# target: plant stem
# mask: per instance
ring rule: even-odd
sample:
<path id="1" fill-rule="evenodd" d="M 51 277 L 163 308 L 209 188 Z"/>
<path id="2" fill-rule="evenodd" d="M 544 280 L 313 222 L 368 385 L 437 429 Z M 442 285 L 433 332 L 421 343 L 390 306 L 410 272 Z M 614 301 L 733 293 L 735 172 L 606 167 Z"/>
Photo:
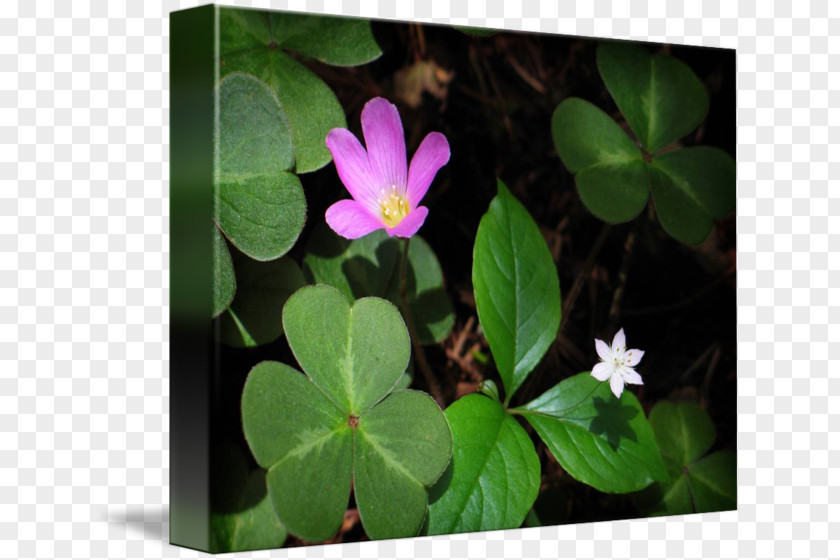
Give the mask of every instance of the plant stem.
<path id="1" fill-rule="evenodd" d="M 425 379 L 430 394 L 442 409 L 444 404 L 437 382 L 426 359 L 425 353 L 419 340 L 408 303 L 407 294 L 407 267 L 410 238 L 406 238 L 400 266 L 400 283 L 399 287 L 400 299 L 403 315 L 411 342 L 415 357 L 415 362 L 422 373 Z"/>
<path id="2" fill-rule="evenodd" d="M 624 247 L 624 254 L 621 268 L 618 275 L 618 280 L 619 284 L 613 295 L 613 298 L 607 321 L 607 323 L 610 327 L 609 331 L 612 332 L 617 325 L 619 320 L 621 307 L 623 301 L 628 273 L 632 259 L 633 251 L 637 236 L 637 229 L 642 220 L 637 220 L 627 237 Z"/>
<path id="3" fill-rule="evenodd" d="M 585 281 L 594 265 L 595 259 L 607 238 L 612 226 L 605 223 L 602 228 L 600 233 L 592 247 L 585 262 L 583 267 L 578 274 L 571 289 L 562 304 L 562 315 L 560 324 L 558 330 L 558 338 L 562 333 Z"/>

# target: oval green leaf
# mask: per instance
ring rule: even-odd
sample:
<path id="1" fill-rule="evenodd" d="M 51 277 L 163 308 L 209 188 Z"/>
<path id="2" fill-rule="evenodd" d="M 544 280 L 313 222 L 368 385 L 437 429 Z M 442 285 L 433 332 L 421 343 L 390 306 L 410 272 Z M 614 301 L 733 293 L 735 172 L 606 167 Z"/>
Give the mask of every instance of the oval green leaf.
<path id="1" fill-rule="evenodd" d="M 372 296 L 386 298 L 399 307 L 399 265 L 403 248 L 399 240 L 388 236 L 382 229 L 355 240 L 348 240 L 335 234 L 324 222 L 314 228 L 303 261 L 304 271 L 311 281 L 333 286 L 348 297 L 355 299 Z M 454 323 L 454 314 L 450 298 L 444 287 L 443 276 L 438 259 L 426 241 L 416 235 L 410 241 L 407 269 L 407 299 L 421 343 L 430 344 L 443 340 L 449 333 Z"/>
<path id="2" fill-rule="evenodd" d="M 556 336 L 561 316 L 559 283 L 556 268 L 546 243 L 536 224 L 522 204 L 498 180 L 498 193 L 480 222 L 474 247 L 472 276 L 478 317 L 504 384 L 507 402 L 542 358 Z"/>
<path id="3" fill-rule="evenodd" d="M 419 391 L 403 390 L 394 392 L 360 418 L 356 435 L 354 471 L 354 491 L 362 522 L 369 537 L 373 539 L 393 538 L 418 534 L 425 518 L 427 509 L 427 487 L 432 485 L 444 471 L 450 460 L 452 452 L 452 437 L 444 414 L 430 396 Z"/>
<path id="4" fill-rule="evenodd" d="M 213 268 L 214 272 L 213 281 L 213 304 L 212 315 L 214 318 L 227 309 L 233 300 L 236 290 L 236 280 L 231 257 L 230 252 L 224 239 L 217 227 L 213 224 Z"/>
<path id="5" fill-rule="evenodd" d="M 451 466 L 430 492 L 428 534 L 443 534 L 517 528 L 522 524 L 537 496 L 540 482 L 540 464 L 532 442 L 523 428 L 498 402 L 475 393 L 459 399 L 445 411 L 453 436 L 453 454 Z"/>
<path id="6" fill-rule="evenodd" d="M 624 391 L 620 399 L 616 399 L 610 390 L 608 383 L 600 383 L 586 372 L 564 380 L 533 401 L 518 410 L 534 428 L 563 468 L 574 478 L 604 492 L 625 493 L 639 490 L 656 481 L 668 481 L 668 476 L 652 430 L 636 397 L 629 391 Z"/>
<path id="7" fill-rule="evenodd" d="M 708 94 L 703 84 L 689 67 L 674 57 L 663 55 L 650 55 L 646 47 L 638 44 L 608 41 L 600 44 L 597 51 L 597 66 L 607 88 L 643 146 L 648 152 L 652 154 L 689 133 L 701 123 L 707 114 L 709 106 Z"/>
<path id="8" fill-rule="evenodd" d="M 238 280 L 239 289 L 228 311 L 221 317 L 220 334 L 221 341 L 232 347 L 252 347 L 272 342 L 283 334 L 282 317 L 283 307 L 290 295 L 305 284 L 303 274 L 295 262 L 288 255 L 274 261 L 262 262 L 237 254 L 234 266 Z"/>

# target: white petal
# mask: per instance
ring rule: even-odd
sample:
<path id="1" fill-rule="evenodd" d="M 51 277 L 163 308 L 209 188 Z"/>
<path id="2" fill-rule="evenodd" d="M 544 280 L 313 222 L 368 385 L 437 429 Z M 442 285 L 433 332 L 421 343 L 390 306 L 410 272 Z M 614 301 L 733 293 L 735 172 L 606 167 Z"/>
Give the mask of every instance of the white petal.
<path id="1" fill-rule="evenodd" d="M 596 351 L 598 355 L 603 361 L 608 362 L 613 362 L 614 358 L 613 352 L 607 344 L 603 341 L 599 339 L 595 339 L 595 343 Z"/>
<path id="2" fill-rule="evenodd" d="M 624 389 L 624 381 L 621 375 L 617 372 L 610 378 L 610 388 L 617 398 L 620 398 L 622 393 Z"/>
<path id="3" fill-rule="evenodd" d="M 599 362 L 592 368 L 591 375 L 599 381 L 606 381 L 612 374 L 614 370 L 613 363 Z"/>
<path id="4" fill-rule="evenodd" d="M 631 349 L 625 353 L 625 365 L 628 366 L 633 367 L 639 364 L 645 352 L 638 349 Z"/>
<path id="5" fill-rule="evenodd" d="M 623 366 L 621 368 L 621 375 L 626 383 L 630 384 L 643 385 L 642 377 L 633 369 L 629 367 Z"/>
<path id="6" fill-rule="evenodd" d="M 626 348 L 626 340 L 624 332 L 622 327 L 616 334 L 612 342 L 612 349 L 614 353 L 622 351 Z"/>

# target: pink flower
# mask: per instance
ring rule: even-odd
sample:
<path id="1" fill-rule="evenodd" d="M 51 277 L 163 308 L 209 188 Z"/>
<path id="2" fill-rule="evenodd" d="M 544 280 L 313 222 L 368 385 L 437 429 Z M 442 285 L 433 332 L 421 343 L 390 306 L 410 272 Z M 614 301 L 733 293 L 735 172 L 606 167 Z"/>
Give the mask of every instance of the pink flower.
<path id="1" fill-rule="evenodd" d="M 424 138 L 407 168 L 405 139 L 401 121 L 397 108 L 385 99 L 377 97 L 367 102 L 362 110 L 361 121 L 367 152 L 349 129 L 333 128 L 326 137 L 326 145 L 332 154 L 339 177 L 352 197 L 333 204 L 326 212 L 326 221 L 335 232 L 348 239 L 356 239 L 383 227 L 389 235 L 407 238 L 415 234 L 424 222 L 429 208 L 418 205 L 426 193 L 438 170 L 449 161 L 450 153 L 449 145 L 444 135 L 438 132 L 431 132 Z"/>

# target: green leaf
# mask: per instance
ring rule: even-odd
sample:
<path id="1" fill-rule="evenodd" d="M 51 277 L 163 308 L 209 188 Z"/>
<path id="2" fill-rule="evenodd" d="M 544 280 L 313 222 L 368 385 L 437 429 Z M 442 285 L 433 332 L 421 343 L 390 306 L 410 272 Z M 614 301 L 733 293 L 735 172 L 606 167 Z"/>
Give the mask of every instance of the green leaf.
<path id="1" fill-rule="evenodd" d="M 648 198 L 648 166 L 640 160 L 627 163 L 606 166 L 600 165 L 587 168 L 577 174 L 576 183 L 582 202 L 594 215 L 606 222 L 616 224 L 629 221 L 636 217 L 644 208 Z"/>
<path id="2" fill-rule="evenodd" d="M 734 160 L 721 149 L 699 146 L 670 152 L 653 158 L 650 168 L 651 190 L 658 215 L 663 227 L 671 236 L 685 243 L 696 244 L 704 241 L 712 227 L 714 218 L 722 218 L 734 209 L 736 173 Z"/>
<path id="3" fill-rule="evenodd" d="M 304 272 L 313 282 L 326 284 L 334 287 L 350 298 L 358 298 L 372 296 L 386 298 L 396 305 L 400 306 L 399 287 L 399 267 L 403 247 L 398 239 L 388 237 L 384 230 L 379 230 L 356 240 L 350 241 L 335 234 L 324 222 L 314 228 L 303 260 Z M 440 265 L 433 251 L 421 237 L 415 235 L 410 241 L 407 269 L 407 299 L 421 343 L 428 344 L 443 340 L 449 333 L 454 323 L 454 314 L 451 301 L 443 286 L 443 277 Z"/>
<path id="4" fill-rule="evenodd" d="M 654 432 L 658 446 L 662 454 L 678 463 L 680 467 L 688 465 L 700 458 L 711 448 L 715 439 L 715 429 L 711 419 L 705 411 L 696 403 L 688 402 L 676 404 L 666 401 L 659 401 L 651 410 L 649 418 L 650 425 Z"/>
<path id="5" fill-rule="evenodd" d="M 236 178 L 228 176 L 220 181 L 218 198 L 219 210 L 218 223 L 228 239 L 240 250 L 256 260 L 266 261 L 281 257 L 293 246 L 303 228 L 306 212 L 306 202 L 299 179 L 292 173 L 280 172 L 274 175 L 264 175 Z"/>
<path id="6" fill-rule="evenodd" d="M 242 420 L 245 437 L 257 462 L 268 471 L 267 479 L 268 489 L 277 516 L 290 532 L 308 541 L 320 541 L 331 537 L 338 529 L 350 495 L 353 435 L 345 414 L 320 392 L 311 381 L 289 366 L 275 362 L 262 362 L 251 370 L 244 386 L 242 397 Z"/>
<path id="7" fill-rule="evenodd" d="M 660 401 L 651 410 L 650 423 L 670 472 L 670 481 L 647 489 L 640 497 L 643 509 L 655 514 L 669 515 L 734 509 L 737 505 L 736 456 L 732 451 L 719 451 L 702 457 L 712 446 L 716 437 L 714 424 L 708 414 L 698 404 L 689 402 L 675 404 L 667 401 Z"/>
<path id="8" fill-rule="evenodd" d="M 337 66 L 353 66 L 365 64 L 381 56 L 382 52 L 374 38 L 369 21 L 362 19 L 343 17 L 317 16 L 287 12 L 271 12 L 270 17 L 270 28 L 278 47 L 303 54 L 325 63 Z"/>
<path id="9" fill-rule="evenodd" d="M 446 419 L 433 399 L 425 393 L 411 390 L 401 390 L 391 394 L 386 399 L 359 418 L 355 451 L 354 476 L 354 490 L 362 521 L 369 538 L 381 539 L 418 534 L 427 512 L 427 487 L 432 485 L 441 475 L 449 462 L 452 452 L 452 440 Z"/>
<path id="10" fill-rule="evenodd" d="M 428 534 L 443 534 L 516 528 L 522 524 L 537 496 L 540 483 L 540 464 L 532 442 L 525 431 L 514 418 L 507 413 L 498 402 L 477 394 L 472 394 L 459 399 L 446 410 L 454 444 L 452 463 L 440 481 L 433 488 L 430 495 Z"/>
<path id="11" fill-rule="evenodd" d="M 653 484 L 640 492 L 637 496 L 640 505 L 640 509 L 650 516 L 677 515 L 694 513 L 692 498 L 687 478 L 681 473 L 675 474 L 670 483 L 666 484 L 662 483 Z"/>
<path id="12" fill-rule="evenodd" d="M 507 402 L 541 359 L 556 336 L 561 316 L 559 283 L 556 268 L 546 243 L 536 224 L 522 204 L 498 180 L 498 193 L 480 222 L 474 247 L 472 275 L 478 316 L 504 384 Z"/>
<path id="13" fill-rule="evenodd" d="M 587 208 L 599 218 L 610 223 L 626 222 L 637 216 L 645 206 L 648 196 L 648 177 L 641 151 L 612 118 L 591 103 L 578 98 L 568 98 L 557 107 L 552 118 L 552 133 L 556 149 L 564 164 L 572 174 L 576 174 L 576 183 L 581 199 Z"/>
<path id="14" fill-rule="evenodd" d="M 736 454 L 732 451 L 718 451 L 700 460 L 689 468 L 688 476 L 695 507 L 697 512 L 708 512 L 737 509 L 737 465 Z"/>
<path id="15" fill-rule="evenodd" d="M 610 390 L 608 383 L 599 383 L 587 371 L 564 380 L 533 401 L 517 410 L 534 428 L 563 468 L 574 478 L 604 492 L 625 493 L 639 490 L 658 480 L 665 481 L 668 476 L 652 430 L 636 397 L 629 391 L 624 391 L 620 399 L 616 399 Z"/>
<path id="16" fill-rule="evenodd" d="M 252 75 L 240 72 L 226 74 L 218 86 L 219 120 L 219 169 L 222 177 L 230 176 L 239 177 L 258 174 L 271 174 L 292 169 L 294 165 L 294 150 L 289 122 L 277 97 L 264 83 Z"/>
<path id="17" fill-rule="evenodd" d="M 251 370 L 242 393 L 242 421 L 245 437 L 258 464 L 268 469 L 267 486 L 276 515 L 291 533 L 307 541 L 321 541 L 336 534 L 348 503 L 352 479 L 362 524 L 370 538 L 393 538 L 417 535 L 426 512 L 427 488 L 442 474 L 451 455 L 452 438 L 443 413 L 429 395 L 411 390 L 393 391 L 404 374 L 409 358 L 409 339 L 400 314 L 392 304 L 379 298 L 364 298 L 352 304 L 334 288 L 320 285 L 303 287 L 290 297 L 283 311 L 283 322 L 289 344 L 306 377 L 287 365 L 264 361 Z"/>
<path id="18" fill-rule="evenodd" d="M 257 469 L 249 476 L 240 496 L 237 511 L 222 513 L 213 513 L 211 517 L 214 544 L 212 548 L 214 552 L 228 552 L 275 548 L 282 548 L 287 536 L 287 531 L 277 518 L 266 490 L 265 472 Z"/>
<path id="19" fill-rule="evenodd" d="M 219 155 L 216 221 L 227 238 L 240 250 L 258 260 L 270 260 L 280 257 L 290 249 L 297 239 L 303 227 L 306 211 L 306 204 L 300 182 L 294 174 L 287 172 L 294 164 L 294 155 L 288 121 L 278 100 L 267 86 L 252 76 L 235 72 L 223 79 L 218 86 L 219 118 Z"/>
<path id="20" fill-rule="evenodd" d="M 213 306 L 212 315 L 214 318 L 228 308 L 234 298 L 236 290 L 236 280 L 230 253 L 223 237 L 215 225 L 213 227 L 213 263 L 214 267 L 213 288 Z"/>
<path id="21" fill-rule="evenodd" d="M 290 295 L 306 283 L 300 269 L 292 259 L 286 256 L 273 261 L 259 262 L 237 253 L 235 260 L 235 268 L 239 284 L 239 289 L 227 313 L 222 316 L 220 331 L 221 340 L 227 345 L 235 347 L 252 347 L 272 342 L 283 334 L 282 315 L 283 306 Z"/>
<path id="22" fill-rule="evenodd" d="M 640 149 L 609 115 L 591 103 L 579 98 L 568 98 L 559 104 L 552 116 L 552 134 L 556 148 L 564 164 L 572 174 L 591 167 L 621 165 L 642 160 L 642 154 Z"/>
<path id="23" fill-rule="evenodd" d="M 283 325 L 292 350 L 298 362 L 317 386 L 343 410 L 355 415 L 363 413 L 391 390 L 407 367 L 410 353 L 410 340 L 400 313 L 390 302 L 377 298 L 363 298 L 351 305 L 345 296 L 331 287 L 318 285 L 301 288 L 288 300 L 283 311 Z"/>
<path id="24" fill-rule="evenodd" d="M 487 37 L 492 36 L 498 33 L 499 31 L 495 29 L 489 29 L 467 26 L 463 26 L 453 25 L 452 27 L 457 30 L 467 35 L 477 37 Z"/>
<path id="25" fill-rule="evenodd" d="M 300 52 L 331 64 L 344 65 L 362 64 L 378 56 L 381 52 L 373 39 L 368 21 L 284 13 L 269 14 L 257 11 L 227 8 L 220 8 L 219 13 L 220 41 L 220 71 L 222 75 L 238 70 L 253 74 L 268 84 L 282 103 L 291 124 L 294 140 L 297 173 L 316 171 L 331 161 L 331 156 L 325 145 L 326 134 L 334 127 L 346 128 L 344 110 L 329 87 L 306 67 L 285 53 L 283 49 Z"/>
<path id="26" fill-rule="evenodd" d="M 651 56 L 645 46 L 629 43 L 608 41 L 600 44 L 597 53 L 597 66 L 608 90 L 644 148 L 652 154 L 689 133 L 701 123 L 707 114 L 709 105 L 708 94 L 703 84 L 689 67 L 674 57 L 663 55 Z"/>

